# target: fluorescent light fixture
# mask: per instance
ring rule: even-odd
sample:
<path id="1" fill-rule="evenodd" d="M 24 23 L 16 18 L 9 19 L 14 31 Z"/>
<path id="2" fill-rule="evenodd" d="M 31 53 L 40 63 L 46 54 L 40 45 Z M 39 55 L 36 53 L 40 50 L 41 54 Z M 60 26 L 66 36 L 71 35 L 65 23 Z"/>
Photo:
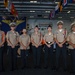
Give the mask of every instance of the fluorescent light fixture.
<path id="1" fill-rule="evenodd" d="M 68 13 L 72 12 L 70 11 L 66 12 Z"/>
<path id="2" fill-rule="evenodd" d="M 46 13 L 50 13 L 50 11 L 45 11 Z"/>
<path id="3" fill-rule="evenodd" d="M 60 2 L 55 2 L 55 4 L 58 4 Z"/>
<path id="4" fill-rule="evenodd" d="M 35 12 L 34 10 L 33 12 Z"/>
<path id="5" fill-rule="evenodd" d="M 34 3 L 37 3 L 37 1 L 34 1 Z"/>
<path id="6" fill-rule="evenodd" d="M 59 17 L 57 18 L 61 18 L 63 17 Z"/>
<path id="7" fill-rule="evenodd" d="M 30 1 L 30 3 L 33 3 L 35 1 Z"/>
<path id="8" fill-rule="evenodd" d="M 37 3 L 37 1 L 30 1 L 30 3 Z"/>
<path id="9" fill-rule="evenodd" d="M 31 10 L 30 12 L 32 12 Z"/>
<path id="10" fill-rule="evenodd" d="M 34 11 L 29 11 L 32 12 L 36 12 Z"/>

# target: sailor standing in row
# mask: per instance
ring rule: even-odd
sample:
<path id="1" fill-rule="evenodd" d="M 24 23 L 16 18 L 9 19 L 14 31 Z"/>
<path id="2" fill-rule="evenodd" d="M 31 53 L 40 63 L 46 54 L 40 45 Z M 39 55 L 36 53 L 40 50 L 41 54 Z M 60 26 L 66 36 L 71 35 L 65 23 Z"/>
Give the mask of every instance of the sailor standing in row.
<path id="1" fill-rule="evenodd" d="M 9 66 L 10 64 L 9 68 L 10 66 L 10 70 L 14 70 L 17 69 L 17 51 L 18 47 L 17 49 L 19 39 L 19 35 L 18 32 L 15 31 L 16 24 L 12 22 L 11 24 L 10 22 L 10 28 L 11 30 L 7 32 L 6 37 L 8 45 L 9 55 L 8 53 L 9 57 Z"/>
<path id="2" fill-rule="evenodd" d="M 45 48 L 44 60 L 45 64 L 45 68 L 48 68 L 48 55 L 50 55 L 50 65 L 52 70 L 53 68 L 53 46 L 54 40 L 54 36 L 52 32 L 52 26 L 49 25 L 47 29 L 48 29 L 48 31 L 44 36 L 45 47 L 44 50 Z"/>
<path id="3" fill-rule="evenodd" d="M 28 66 L 26 64 L 28 63 L 27 60 L 29 47 L 30 41 L 30 37 L 27 33 L 26 29 L 23 29 L 22 32 L 24 34 L 20 35 L 19 39 L 20 45 L 21 54 L 22 64 L 22 69 L 23 69 Z"/>
<path id="4" fill-rule="evenodd" d="M 40 32 L 39 34 L 39 31 L 38 26 L 35 26 L 34 30 L 34 34 L 33 32 L 31 36 L 32 48 L 33 56 L 34 64 L 34 68 L 40 68 L 40 63 L 41 55 L 42 45 L 41 44 L 42 40 L 42 36 Z"/>
<path id="5" fill-rule="evenodd" d="M 3 48 L 5 40 L 5 35 L 4 31 L 1 30 L 1 27 L 2 25 L 0 21 L 0 71 L 1 73 L 4 69 L 3 64 Z"/>
<path id="6" fill-rule="evenodd" d="M 71 57 L 72 61 L 71 59 L 72 63 L 72 71 L 75 75 L 75 23 L 72 23 L 71 26 L 71 31 L 73 32 L 70 32 L 67 39 L 69 46 L 70 47 L 68 47 L 71 52 Z"/>
<path id="7" fill-rule="evenodd" d="M 59 68 L 59 63 L 60 53 L 62 53 L 63 57 L 63 59 L 64 67 L 63 67 L 65 71 L 67 67 L 67 53 L 66 46 L 65 41 L 66 43 L 66 37 L 67 37 L 63 28 L 63 21 L 58 21 L 57 24 L 58 28 L 55 33 L 54 37 L 56 42 L 56 70 L 60 69 Z"/>

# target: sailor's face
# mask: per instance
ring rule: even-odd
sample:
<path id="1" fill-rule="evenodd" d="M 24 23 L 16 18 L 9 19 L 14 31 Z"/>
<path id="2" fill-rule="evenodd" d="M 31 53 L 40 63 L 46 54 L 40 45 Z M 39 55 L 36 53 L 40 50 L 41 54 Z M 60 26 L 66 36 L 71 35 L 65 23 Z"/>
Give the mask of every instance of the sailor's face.
<path id="1" fill-rule="evenodd" d="M 34 30 L 36 32 L 38 32 L 38 27 L 35 27 Z"/>
<path id="2" fill-rule="evenodd" d="M 58 29 L 62 29 L 63 28 L 62 24 L 59 24 L 58 27 Z"/>
<path id="3" fill-rule="evenodd" d="M 48 32 L 51 32 L 52 30 L 52 28 L 50 27 L 48 27 Z"/>
<path id="4" fill-rule="evenodd" d="M 26 29 L 23 29 L 22 32 L 25 33 L 26 33 Z"/>
<path id="5" fill-rule="evenodd" d="M 75 31 L 75 26 L 73 26 L 72 29 L 72 31 Z"/>
<path id="6" fill-rule="evenodd" d="M 15 27 L 11 27 L 11 30 L 15 30 Z"/>

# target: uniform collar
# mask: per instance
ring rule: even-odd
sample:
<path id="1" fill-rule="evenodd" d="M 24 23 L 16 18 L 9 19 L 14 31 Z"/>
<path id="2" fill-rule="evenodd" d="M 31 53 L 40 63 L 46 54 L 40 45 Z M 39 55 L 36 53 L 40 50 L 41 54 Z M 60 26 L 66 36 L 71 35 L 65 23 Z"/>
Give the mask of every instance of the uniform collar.
<path id="1" fill-rule="evenodd" d="M 75 32 L 73 32 L 74 33 L 75 35 Z"/>
<path id="2" fill-rule="evenodd" d="M 49 32 L 48 31 L 48 35 L 51 35 L 53 33 Z"/>
<path id="3" fill-rule="evenodd" d="M 33 33 L 37 35 L 39 32 L 37 32 L 37 34 L 36 34 L 36 32 Z"/>
<path id="4" fill-rule="evenodd" d="M 12 33 L 16 31 L 13 31 L 11 30 Z"/>
<path id="5" fill-rule="evenodd" d="M 57 29 L 61 32 L 63 29 Z"/>
<path id="6" fill-rule="evenodd" d="M 28 34 L 23 34 L 25 36 Z"/>

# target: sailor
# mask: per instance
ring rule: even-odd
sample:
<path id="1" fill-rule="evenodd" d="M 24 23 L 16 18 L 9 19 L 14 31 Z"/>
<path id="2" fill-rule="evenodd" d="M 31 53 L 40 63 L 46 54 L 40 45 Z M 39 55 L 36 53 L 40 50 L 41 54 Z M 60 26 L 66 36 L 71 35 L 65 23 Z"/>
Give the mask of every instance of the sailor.
<path id="1" fill-rule="evenodd" d="M 17 69 L 17 51 L 18 47 L 17 49 L 19 38 L 19 33 L 15 31 L 16 25 L 17 24 L 13 22 L 11 23 L 10 24 L 10 28 L 11 30 L 7 32 L 6 37 L 8 45 L 9 55 L 8 53 L 9 57 L 9 66 L 10 64 L 9 68 L 10 66 L 10 70 L 14 70 Z"/>
<path id="2" fill-rule="evenodd" d="M 68 35 L 67 40 L 69 45 L 68 49 L 69 49 L 71 53 L 72 65 L 72 71 L 75 75 L 75 22 L 71 24 L 71 31 Z"/>
<path id="3" fill-rule="evenodd" d="M 41 45 L 42 40 L 42 36 L 40 32 L 39 33 L 39 29 L 38 26 L 35 26 L 34 29 L 34 31 L 31 36 L 32 49 L 33 55 L 34 64 L 34 68 L 41 68 L 40 63 L 41 56 L 42 44 Z"/>
<path id="4" fill-rule="evenodd" d="M 66 46 L 65 42 L 66 44 L 66 39 L 67 35 L 65 34 L 65 30 L 63 28 L 63 21 L 58 21 L 57 24 L 58 28 L 55 33 L 54 37 L 56 42 L 56 70 L 60 69 L 59 68 L 59 61 L 60 55 L 62 52 L 63 59 L 64 68 L 63 66 L 64 70 L 65 72 L 67 68 L 67 59 L 66 57 L 67 53 Z"/>
<path id="5" fill-rule="evenodd" d="M 19 39 L 20 45 L 21 54 L 22 64 L 22 69 L 23 69 L 27 67 L 27 63 L 29 62 L 27 62 L 28 58 L 27 60 L 29 48 L 30 42 L 30 37 L 27 33 L 27 30 L 25 29 L 23 29 L 22 32 L 24 34 L 20 35 Z"/>
<path id="6" fill-rule="evenodd" d="M 45 65 L 44 68 L 48 68 L 48 55 L 50 55 L 50 65 L 52 70 L 53 68 L 53 50 L 54 38 L 54 34 L 52 32 L 52 26 L 50 24 L 47 29 L 48 31 L 44 36 L 45 47 L 44 48 L 45 51 L 44 58 Z"/>
<path id="7" fill-rule="evenodd" d="M 1 30 L 2 23 L 0 21 L 0 71 L 1 73 L 4 69 L 3 64 L 3 48 L 5 40 L 5 35 L 4 31 Z"/>

